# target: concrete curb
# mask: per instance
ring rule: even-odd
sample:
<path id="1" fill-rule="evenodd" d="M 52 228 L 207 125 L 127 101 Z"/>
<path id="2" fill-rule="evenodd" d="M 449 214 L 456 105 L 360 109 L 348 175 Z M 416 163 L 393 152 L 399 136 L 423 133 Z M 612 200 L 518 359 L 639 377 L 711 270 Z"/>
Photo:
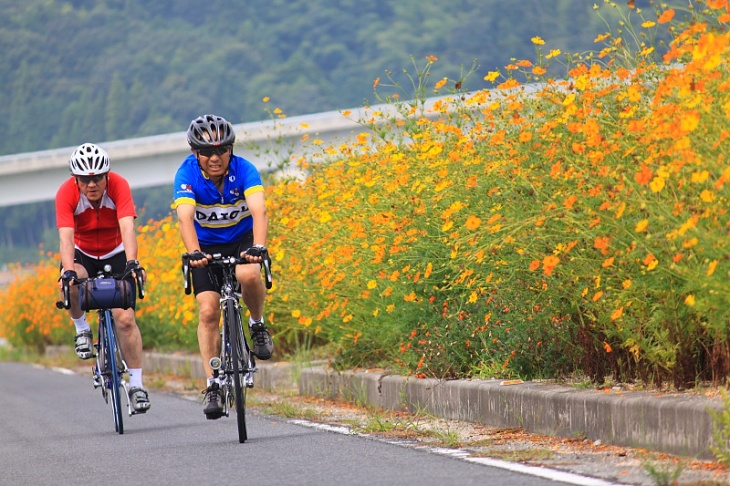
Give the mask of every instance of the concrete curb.
<path id="1" fill-rule="evenodd" d="M 299 367 L 286 363 L 259 363 L 255 386 L 267 390 L 298 390 L 300 394 L 344 400 L 388 410 L 420 411 L 442 418 L 466 421 L 492 427 L 519 427 L 528 432 L 568 438 L 582 438 L 607 444 L 646 449 L 702 459 L 715 459 L 711 451 L 713 423 L 709 410 L 722 410 L 722 399 L 695 395 L 654 394 L 647 392 L 604 392 L 528 382 L 508 386 L 497 380 L 451 380 L 419 379 L 373 371 L 354 371 L 336 372 L 324 366 Z M 199 357 L 146 353 L 144 365 L 147 370 L 169 372 L 177 375 L 205 378 Z"/>

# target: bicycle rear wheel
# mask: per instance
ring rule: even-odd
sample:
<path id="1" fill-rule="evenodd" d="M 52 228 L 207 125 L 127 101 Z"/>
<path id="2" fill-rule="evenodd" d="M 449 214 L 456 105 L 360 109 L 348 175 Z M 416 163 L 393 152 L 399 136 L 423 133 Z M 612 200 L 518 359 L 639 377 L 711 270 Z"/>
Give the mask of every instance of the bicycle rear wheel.
<path id="1" fill-rule="evenodd" d="M 242 385 L 243 372 L 247 369 L 245 365 L 248 361 L 243 343 L 244 337 L 241 321 L 240 312 L 234 302 L 228 301 L 226 304 L 226 324 L 228 327 L 233 370 L 234 400 L 237 420 L 239 443 L 244 443 L 247 438 L 246 419 L 245 415 L 246 399 L 246 387 Z"/>
<path id="2" fill-rule="evenodd" d="M 109 375 L 107 381 L 111 394 L 111 402 L 114 419 L 115 429 L 119 434 L 123 434 L 123 415 L 121 401 L 121 391 L 123 388 L 121 381 L 118 356 L 119 352 L 114 327 L 114 323 L 110 311 L 104 310 L 104 323 L 106 342 L 106 351 L 105 353 Z"/>

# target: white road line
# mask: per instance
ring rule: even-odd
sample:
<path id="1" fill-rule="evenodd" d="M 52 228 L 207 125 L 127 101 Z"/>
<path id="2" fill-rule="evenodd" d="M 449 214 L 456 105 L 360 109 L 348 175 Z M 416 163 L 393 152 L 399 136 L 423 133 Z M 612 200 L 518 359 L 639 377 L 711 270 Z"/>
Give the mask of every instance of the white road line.
<path id="1" fill-rule="evenodd" d="M 413 442 L 385 439 L 372 435 L 354 432 L 347 426 L 335 426 L 297 419 L 292 419 L 289 423 L 326 431 L 347 435 L 357 435 L 404 447 L 421 449 L 429 452 L 452 457 L 470 462 L 543 478 L 566 483 L 584 486 L 627 486 L 620 483 L 614 483 L 603 480 L 547 468 L 531 466 L 494 459 L 481 457 L 473 457 L 469 452 L 459 449 L 452 449 L 419 445 L 415 446 Z"/>

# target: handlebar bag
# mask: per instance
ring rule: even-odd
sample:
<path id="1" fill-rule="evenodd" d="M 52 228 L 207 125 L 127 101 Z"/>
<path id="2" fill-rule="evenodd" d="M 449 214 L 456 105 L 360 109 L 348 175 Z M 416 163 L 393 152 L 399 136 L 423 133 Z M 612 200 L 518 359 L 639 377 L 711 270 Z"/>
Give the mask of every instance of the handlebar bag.
<path id="1" fill-rule="evenodd" d="M 79 293 L 80 306 L 82 310 L 87 311 L 97 309 L 107 309 L 120 308 L 122 309 L 135 308 L 136 300 L 135 290 L 131 281 L 127 280 L 117 280 L 113 278 L 99 278 L 87 281 L 80 284 Z"/>

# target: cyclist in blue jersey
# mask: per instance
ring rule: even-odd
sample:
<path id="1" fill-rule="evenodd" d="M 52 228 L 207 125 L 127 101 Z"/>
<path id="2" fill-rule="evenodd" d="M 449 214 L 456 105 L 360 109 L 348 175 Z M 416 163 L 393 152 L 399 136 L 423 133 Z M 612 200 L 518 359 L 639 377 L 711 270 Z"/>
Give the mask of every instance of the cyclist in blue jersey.
<path id="1" fill-rule="evenodd" d="M 210 255 L 217 253 L 245 258 L 252 263 L 261 263 L 261 252 L 266 249 L 268 222 L 263 186 L 259 172 L 251 162 L 232 153 L 235 136 L 232 125 L 222 117 L 214 115 L 203 115 L 192 121 L 187 132 L 187 139 L 192 153 L 183 162 L 177 171 L 174 181 L 174 207 L 177 213 L 182 241 L 189 254 L 194 294 L 199 307 L 198 342 L 203 363 L 208 379 L 204 402 L 204 413 L 208 419 L 219 419 L 224 412 L 219 383 L 213 377 L 210 359 L 217 356 L 221 348 L 219 326 L 221 314 L 219 304 L 220 295 L 208 272 L 221 270 L 206 268 Z M 236 278 L 241 283 L 243 300 L 250 313 L 249 324 L 256 357 L 263 360 L 269 359 L 273 352 L 273 344 L 263 318 L 266 289 L 262 278 L 260 264 L 237 265 Z"/>

